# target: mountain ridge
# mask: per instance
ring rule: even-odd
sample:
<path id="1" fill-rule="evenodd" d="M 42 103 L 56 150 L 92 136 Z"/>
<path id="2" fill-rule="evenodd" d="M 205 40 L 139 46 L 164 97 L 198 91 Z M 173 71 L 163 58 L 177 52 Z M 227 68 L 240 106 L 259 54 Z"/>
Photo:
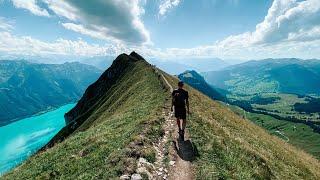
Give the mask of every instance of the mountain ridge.
<path id="1" fill-rule="evenodd" d="M 76 113 L 76 109 L 91 109 L 95 102 L 95 100 L 99 99 L 102 95 L 102 92 L 105 91 L 115 84 L 117 80 L 121 75 L 127 68 L 130 68 L 131 63 L 134 62 L 141 60 L 144 60 L 141 56 L 134 52 L 132 52 L 129 56 L 125 54 L 122 54 L 118 56 L 112 64 L 100 77 L 96 82 L 89 86 L 83 96 L 79 101 L 77 105 L 69 112 L 65 114 L 66 123 L 68 124 L 76 118 L 74 117 L 81 116 L 80 113 L 87 113 L 85 112 L 81 111 Z M 89 97 L 88 99 L 84 99 L 85 97 Z M 88 103 L 90 104 L 84 104 L 84 102 Z"/>
<path id="2" fill-rule="evenodd" d="M 117 80 L 115 84 L 102 93 L 92 113 L 67 137 L 58 141 L 50 148 L 40 152 L 15 169 L 4 176 L 5 179 L 18 179 L 31 177 L 44 178 L 89 178 L 112 179 L 122 177 L 131 177 L 142 176 L 146 178 L 150 175 L 168 172 L 168 178 L 173 177 L 172 171 L 174 167 L 165 161 L 162 170 L 155 169 L 158 156 L 154 144 L 160 141 L 169 133 L 169 138 L 176 142 L 178 147 L 184 147 L 187 142 L 179 142 L 173 132 L 167 132 L 165 124 L 173 122 L 167 119 L 171 101 L 170 89 L 165 85 L 163 77 L 174 87 L 179 80 L 154 67 L 143 60 L 129 62 L 131 68 L 127 69 Z M 183 159 L 185 155 L 180 156 L 170 140 L 162 150 L 164 155 L 163 159 L 168 159 L 174 163 L 180 158 L 184 161 L 192 163 L 192 169 L 188 170 L 193 174 L 194 178 L 203 179 L 219 178 L 224 179 L 250 179 L 254 178 L 269 179 L 316 179 L 320 177 L 318 160 L 278 138 L 270 135 L 259 127 L 232 112 L 227 106 L 213 100 L 186 84 L 185 88 L 189 91 L 190 99 L 191 113 L 188 117 L 187 130 L 192 140 L 191 145 L 194 149 L 194 159 L 190 160 Z M 128 55 L 122 55 L 123 59 L 132 58 Z M 83 113 L 75 113 L 77 117 Z M 85 108 L 80 111 L 85 113 Z"/>
<path id="3" fill-rule="evenodd" d="M 208 83 L 216 87 L 227 90 L 238 95 L 245 94 L 272 93 L 274 92 L 298 94 L 302 95 L 311 94 L 319 94 L 320 82 L 320 60 L 304 60 L 292 58 L 286 59 L 270 59 L 255 61 L 249 61 L 244 63 L 231 66 L 219 71 L 206 72 L 202 73 Z"/>
<path id="4" fill-rule="evenodd" d="M 191 86 L 203 93 L 207 95 L 211 98 L 215 100 L 226 101 L 226 97 L 225 97 L 221 94 L 214 88 L 208 84 L 200 74 L 193 70 L 188 70 L 183 73 L 179 74 L 178 77 L 181 80 Z"/>

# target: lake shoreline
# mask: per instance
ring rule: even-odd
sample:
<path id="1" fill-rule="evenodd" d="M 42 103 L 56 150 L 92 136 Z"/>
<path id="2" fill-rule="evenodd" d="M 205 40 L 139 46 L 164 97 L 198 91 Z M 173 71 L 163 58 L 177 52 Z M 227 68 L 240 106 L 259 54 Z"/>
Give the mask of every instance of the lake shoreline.
<path id="1" fill-rule="evenodd" d="M 37 116 L 39 116 L 48 112 L 53 111 L 63 106 L 70 104 L 75 104 L 79 101 L 72 101 L 68 103 L 64 103 L 60 105 L 54 106 L 48 106 L 47 109 L 41 110 L 36 113 L 31 115 L 27 115 L 23 116 L 10 120 L 6 123 L 2 124 L 0 122 L 0 128 L 11 124 L 12 123 L 14 123 L 27 118 L 31 118 Z"/>
<path id="2" fill-rule="evenodd" d="M 5 174 L 11 171 L 25 162 L 29 159 L 33 157 L 33 155 L 38 153 L 40 149 L 46 145 L 60 130 L 66 126 L 64 115 L 72 109 L 77 103 L 71 102 L 63 105 L 59 107 L 53 108 L 44 112 L 38 113 L 23 119 L 16 121 L 5 126 L 0 126 L 0 155 L 0 177 Z"/>

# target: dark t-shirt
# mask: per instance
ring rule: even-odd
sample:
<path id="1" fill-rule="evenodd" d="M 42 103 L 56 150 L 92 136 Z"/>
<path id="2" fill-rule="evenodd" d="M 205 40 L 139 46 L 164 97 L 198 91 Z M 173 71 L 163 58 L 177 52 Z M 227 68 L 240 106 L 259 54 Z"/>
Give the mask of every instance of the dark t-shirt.
<path id="1" fill-rule="evenodd" d="M 173 91 L 172 94 L 173 99 L 175 97 L 173 96 L 179 95 L 179 99 L 180 97 L 183 102 L 183 103 L 180 104 L 178 105 L 174 105 L 177 106 L 180 108 L 185 108 L 185 102 L 188 101 L 189 95 L 188 97 L 188 92 L 183 89 L 177 89 Z"/>

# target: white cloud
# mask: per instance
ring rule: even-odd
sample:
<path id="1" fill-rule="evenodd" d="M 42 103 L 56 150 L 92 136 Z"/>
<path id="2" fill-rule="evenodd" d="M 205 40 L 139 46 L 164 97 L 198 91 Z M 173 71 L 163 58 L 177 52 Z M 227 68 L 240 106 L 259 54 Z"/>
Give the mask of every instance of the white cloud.
<path id="1" fill-rule="evenodd" d="M 62 0 L 43 0 L 43 2 L 47 4 L 49 9 L 50 9 L 56 14 L 61 17 L 63 17 L 73 21 L 75 21 L 79 19 L 78 13 L 79 13 L 77 9 L 76 8 L 72 6 L 68 3 Z"/>
<path id="2" fill-rule="evenodd" d="M 35 15 L 40 16 L 44 16 L 48 17 L 50 16 L 47 10 L 42 8 L 38 6 L 36 0 L 11 0 L 13 4 L 16 8 L 25 9 L 29 11 Z"/>
<path id="3" fill-rule="evenodd" d="M 35 56 L 36 55 L 68 55 L 76 57 L 83 56 L 111 55 L 118 53 L 123 50 L 121 45 L 105 45 L 103 46 L 95 44 L 90 44 L 80 39 L 76 41 L 67 40 L 63 39 L 58 39 L 52 42 L 47 42 L 36 39 L 26 36 L 21 36 L 23 37 L 13 35 L 8 32 L 0 31 L 0 54 L 11 55 Z"/>
<path id="4" fill-rule="evenodd" d="M 56 1 L 52 0 L 44 0 L 52 11 L 59 16 L 63 17 L 68 21 L 60 24 L 67 29 L 96 38 L 111 41 L 114 45 L 102 45 L 90 44 L 82 40 L 74 41 L 59 39 L 53 42 L 45 42 L 29 37 L 18 37 L 11 34 L 7 29 L 3 28 L 6 32 L 0 32 L 0 53 L 43 55 L 49 54 L 81 56 L 93 56 L 110 55 L 114 56 L 124 52 L 128 53 L 133 50 L 137 51 L 146 57 L 153 57 L 167 59 L 172 59 L 188 57 L 217 57 L 225 59 L 252 59 L 275 58 L 289 57 L 308 58 L 320 58 L 320 0 L 275 0 L 269 10 L 264 20 L 256 26 L 253 31 L 227 37 L 210 45 L 205 45 L 192 48 L 174 48 L 160 49 L 142 44 L 149 40 L 149 34 L 139 17 L 144 13 L 139 0 L 125 1 L 120 0 L 100 1 L 91 2 L 83 0 Z M 92 10 L 89 8 L 94 6 L 99 8 Z M 0 28 L 2 23 L 0 18 Z M 128 12 L 126 15 L 122 12 Z M 122 9 L 118 10 L 121 5 Z M 98 2 L 102 4 L 94 4 Z"/>
<path id="5" fill-rule="evenodd" d="M 152 57 L 156 55 L 160 55 L 161 51 L 157 49 L 150 48 L 149 46 L 134 45 L 130 46 L 126 46 L 121 43 L 106 44 L 102 45 L 94 44 L 90 44 L 85 41 L 81 39 L 74 41 L 61 38 L 51 42 L 43 41 L 27 36 L 18 36 L 14 35 L 10 32 L 0 30 L 0 58 L 7 58 L 12 59 L 24 57 L 40 57 L 45 58 L 55 59 L 59 62 L 64 62 L 60 58 L 66 58 L 73 61 L 81 58 L 97 56 L 116 56 L 122 53 L 129 53 L 134 50 L 139 52 L 148 57 Z"/>
<path id="6" fill-rule="evenodd" d="M 0 30 L 9 31 L 10 31 L 15 28 L 13 26 L 12 24 L 14 24 L 6 19 L 7 18 L 0 17 Z"/>
<path id="7" fill-rule="evenodd" d="M 286 57 L 315 58 L 320 58 L 320 54 L 319 53 L 315 56 L 314 52 L 320 52 L 320 39 L 313 41 L 303 41 L 299 42 L 295 41 L 290 41 L 286 43 L 279 43 L 271 45 L 258 44 L 253 46 L 249 45 L 240 46 L 234 43 L 234 45 L 218 42 L 209 46 L 202 46 L 186 49 L 177 48 L 159 49 L 148 46 L 126 46 L 122 44 L 106 44 L 104 45 L 90 44 L 80 39 L 75 41 L 63 39 L 58 39 L 52 42 L 47 42 L 29 37 L 23 36 L 22 37 L 13 35 L 9 32 L 0 32 L 0 57 L 26 57 L 30 56 L 53 57 L 60 57 L 67 56 L 79 59 L 81 57 L 104 56 L 116 56 L 124 52 L 129 53 L 134 50 L 147 58 L 154 57 L 156 58 L 169 59 L 207 57 L 219 57 L 225 59 L 262 59 L 268 57 Z"/>
<path id="8" fill-rule="evenodd" d="M 159 7 L 159 14 L 160 16 L 164 16 L 170 9 L 172 9 L 180 4 L 181 0 L 161 0 Z"/>
<path id="9" fill-rule="evenodd" d="M 67 29 L 70 30 L 86 35 L 90 36 L 94 38 L 106 40 L 110 40 L 117 41 L 114 39 L 110 39 L 113 37 L 110 37 L 106 36 L 107 30 L 102 27 L 92 27 L 95 29 L 89 29 L 80 24 L 68 23 L 62 23 L 62 26 Z"/>
<path id="10" fill-rule="evenodd" d="M 298 33 L 304 31 L 309 31 L 316 26 L 320 25 L 320 0 L 307 0 L 303 1 L 291 0 L 274 0 L 272 5 L 268 12 L 268 14 L 263 22 L 257 25 L 256 31 L 252 33 L 254 43 L 270 43 L 282 41 L 286 40 L 290 40 L 289 38 L 290 34 L 294 33 Z"/>
<path id="11" fill-rule="evenodd" d="M 216 57 L 224 59 L 235 59 L 244 60 L 253 59 L 276 58 L 283 58 L 294 57 L 307 59 L 316 58 L 320 58 L 320 38 L 319 40 L 303 42 L 294 42 L 294 41 L 283 43 L 276 43 L 272 45 L 267 45 L 259 44 L 250 46 L 230 45 L 225 44 L 221 43 L 216 43 L 212 45 L 206 46 L 201 46 L 193 48 L 188 48 L 184 49 L 178 48 L 169 48 L 164 50 L 155 57 L 166 59 L 188 58 L 192 57 L 194 58 L 201 57 Z"/>
<path id="12" fill-rule="evenodd" d="M 141 17 L 144 13 L 143 4 L 146 3 L 142 0 L 118 0 L 98 1 L 76 0 L 67 0 L 63 1 L 51 0 L 43 0 L 53 12 L 60 16 L 72 21 L 70 22 L 61 24 L 68 29 L 71 30 L 100 39 L 119 40 L 128 43 L 136 44 L 151 43 L 150 36 L 141 19 Z"/>
<path id="13" fill-rule="evenodd" d="M 312 58 L 320 58 L 320 0 L 307 0 L 303 1 L 293 0 L 275 0 L 268 11 L 268 13 L 263 21 L 257 25 L 255 30 L 251 32 L 247 32 L 237 35 L 233 35 L 207 46 L 202 46 L 186 49 L 174 48 L 166 49 L 164 52 L 170 57 L 178 56 L 194 57 L 205 56 L 236 59 L 256 59 L 272 57 L 289 57 Z"/>
<path id="14" fill-rule="evenodd" d="M 320 0 L 308 0 L 304 1 L 290 0 L 274 0 L 274 1 L 267 14 L 263 22 L 259 23 L 256 27 L 255 31 L 251 32 L 247 32 L 242 34 L 230 36 L 219 42 L 215 45 L 226 47 L 247 47 L 262 44 L 271 46 L 275 44 L 284 43 L 288 43 L 288 41 L 311 41 L 319 39 L 320 13 Z"/>
<path id="15" fill-rule="evenodd" d="M 302 29 L 297 32 L 291 33 L 289 33 L 288 38 L 289 41 L 311 41 L 315 39 L 320 39 L 320 25 L 318 26 L 316 26 L 309 30 L 302 30 Z"/>

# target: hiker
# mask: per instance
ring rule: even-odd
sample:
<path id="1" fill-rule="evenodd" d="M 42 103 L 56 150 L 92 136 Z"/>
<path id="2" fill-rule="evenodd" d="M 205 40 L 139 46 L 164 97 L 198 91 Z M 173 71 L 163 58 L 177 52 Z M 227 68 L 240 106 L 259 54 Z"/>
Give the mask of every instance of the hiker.
<path id="1" fill-rule="evenodd" d="M 179 136 L 182 141 L 184 141 L 184 135 L 186 124 L 186 113 L 190 114 L 189 113 L 189 104 L 188 97 L 189 99 L 188 93 L 187 91 L 183 89 L 184 83 L 181 81 L 179 81 L 178 85 L 178 89 L 174 90 L 172 93 L 172 102 L 171 111 L 173 111 L 173 106 L 174 108 L 175 116 L 177 119 L 177 123 L 179 130 Z"/>

